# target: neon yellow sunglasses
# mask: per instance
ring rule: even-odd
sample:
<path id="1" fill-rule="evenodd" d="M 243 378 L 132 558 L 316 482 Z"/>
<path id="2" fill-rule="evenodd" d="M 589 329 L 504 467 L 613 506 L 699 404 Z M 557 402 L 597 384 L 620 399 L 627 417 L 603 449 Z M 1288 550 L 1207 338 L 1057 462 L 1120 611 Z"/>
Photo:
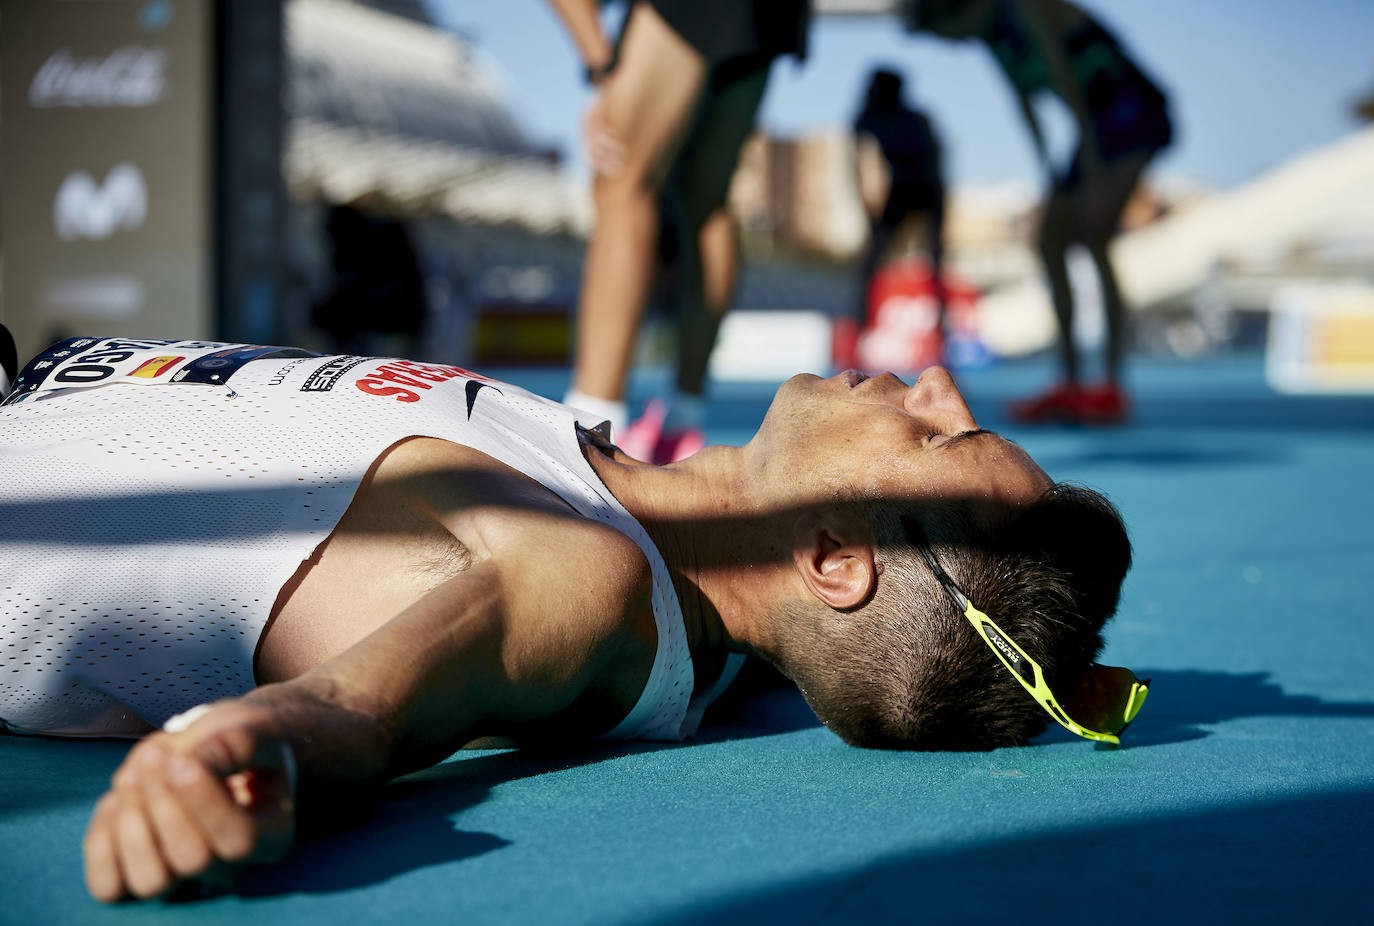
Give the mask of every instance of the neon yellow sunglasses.
<path id="1" fill-rule="evenodd" d="M 908 523 L 908 534 L 922 538 L 916 545 L 933 573 L 995 655 L 1042 708 L 1062 726 L 1087 739 L 1117 745 L 1121 734 L 1141 709 L 1148 693 L 1149 680 L 1140 680 L 1129 669 L 1093 664 L 1085 673 L 1076 692 L 1062 706 L 1046 682 L 1041 667 L 984 613 L 976 608 L 937 561 L 919 526 L 913 519 L 903 518 Z"/>

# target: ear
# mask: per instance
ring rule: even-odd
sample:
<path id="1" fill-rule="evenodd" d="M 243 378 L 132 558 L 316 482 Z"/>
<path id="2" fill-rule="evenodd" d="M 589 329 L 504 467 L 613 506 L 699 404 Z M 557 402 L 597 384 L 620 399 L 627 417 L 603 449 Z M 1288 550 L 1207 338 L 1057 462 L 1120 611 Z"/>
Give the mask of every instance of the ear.
<path id="1" fill-rule="evenodd" d="M 803 582 L 811 594 L 835 610 L 851 610 L 866 603 L 876 588 L 877 571 L 872 538 L 866 524 L 841 516 L 806 512 L 798 517 L 793 528 L 792 541 L 794 564 Z"/>

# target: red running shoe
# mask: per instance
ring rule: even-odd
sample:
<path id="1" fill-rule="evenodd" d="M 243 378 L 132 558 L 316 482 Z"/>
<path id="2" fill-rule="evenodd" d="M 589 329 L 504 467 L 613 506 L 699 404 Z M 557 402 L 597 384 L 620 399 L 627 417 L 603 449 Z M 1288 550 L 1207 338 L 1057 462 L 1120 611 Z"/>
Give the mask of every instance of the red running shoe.
<path id="1" fill-rule="evenodd" d="M 1115 382 L 1104 383 L 1081 388 L 1078 400 L 1079 421 L 1084 424 L 1093 425 L 1117 425 L 1125 423 L 1130 415 L 1130 403 L 1121 387 Z"/>
<path id="2" fill-rule="evenodd" d="M 665 432 L 656 443 L 651 462 L 661 465 L 680 461 L 694 454 L 705 446 L 704 432 L 694 427 L 682 430 Z"/>
<path id="3" fill-rule="evenodd" d="M 665 431 L 663 427 L 667 412 L 666 404 L 655 399 L 646 403 L 643 415 L 627 426 L 621 434 L 616 436 L 615 444 L 630 457 L 659 465 L 676 462 L 694 454 L 705 445 L 704 433 L 698 429 L 689 429 Z"/>
<path id="4" fill-rule="evenodd" d="M 1127 421 L 1130 414 L 1129 400 L 1118 384 L 1109 382 L 1088 386 L 1065 382 L 1055 386 L 1041 396 L 1028 400 L 1012 403 L 1009 408 L 1009 417 L 1016 422 L 1026 424 L 1063 423 L 1097 426 L 1119 425 Z"/>
<path id="5" fill-rule="evenodd" d="M 1011 403 L 1008 408 L 1009 417 L 1018 423 L 1033 424 L 1060 422 L 1077 423 L 1080 419 L 1083 390 L 1078 384 L 1066 381 L 1055 386 L 1045 393 L 1035 398 Z"/>

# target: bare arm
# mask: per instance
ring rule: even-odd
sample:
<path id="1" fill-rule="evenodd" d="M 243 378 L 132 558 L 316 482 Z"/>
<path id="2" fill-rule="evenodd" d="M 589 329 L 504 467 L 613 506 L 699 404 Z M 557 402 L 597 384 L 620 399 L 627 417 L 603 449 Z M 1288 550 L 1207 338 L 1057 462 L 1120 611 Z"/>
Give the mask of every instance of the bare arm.
<path id="1" fill-rule="evenodd" d="M 624 653 L 619 645 L 626 613 L 648 616 L 648 567 L 636 550 L 637 568 L 622 565 L 620 574 L 586 546 L 575 552 L 560 542 L 555 564 L 527 554 L 504 567 L 495 556 L 441 585 L 352 648 L 299 678 L 252 692 L 244 700 L 263 702 L 311 733 L 310 741 L 291 736 L 303 779 L 355 782 L 379 781 L 434 763 L 476 737 L 535 735 L 542 724 L 560 716 Z M 321 712 L 349 718 L 350 733 L 341 743 L 319 738 Z"/>
<path id="2" fill-rule="evenodd" d="M 551 721 L 589 735 L 619 719 L 601 712 L 588 718 L 570 708 L 594 686 L 597 698 L 627 712 L 646 677 L 654 646 L 648 565 L 629 540 L 602 528 L 572 528 L 565 537 L 517 530 L 507 542 L 527 542 L 523 556 L 493 556 L 431 591 L 384 626 L 338 656 L 291 681 L 263 686 L 240 698 L 219 702 L 182 732 L 151 734 L 130 752 L 94 814 L 84 844 L 88 890 L 100 900 L 157 896 L 181 880 L 239 861 L 270 861 L 284 852 L 293 834 L 294 800 L 289 771 L 293 756 L 303 789 L 325 783 L 371 784 L 432 763 L 479 735 L 540 735 Z M 529 556 L 529 549 L 559 550 L 557 560 Z"/>
<path id="3" fill-rule="evenodd" d="M 870 133 L 861 131 L 856 134 L 853 152 L 853 170 L 857 194 L 867 217 L 874 222 L 882 213 L 890 185 L 891 178 L 877 141 Z"/>
<path id="4" fill-rule="evenodd" d="M 1025 25 L 1028 34 L 1041 53 L 1047 65 L 1054 86 L 1072 114 L 1079 131 L 1079 142 L 1083 155 L 1084 172 L 1094 175 L 1100 171 L 1102 161 L 1093 129 L 1092 119 L 1060 39 L 1062 25 L 1054 21 L 1056 13 L 1081 16 L 1080 11 L 1061 3 L 1052 12 L 1048 0 L 1016 0 L 1017 14 Z M 1043 154 L 1044 142 L 1038 139 L 1038 145 Z M 1033 130 L 1039 139 L 1038 129 Z"/>
<path id="5" fill-rule="evenodd" d="M 610 63 L 613 55 L 613 48 L 602 30 L 596 0 L 548 0 L 562 21 L 587 68 L 596 71 Z"/>

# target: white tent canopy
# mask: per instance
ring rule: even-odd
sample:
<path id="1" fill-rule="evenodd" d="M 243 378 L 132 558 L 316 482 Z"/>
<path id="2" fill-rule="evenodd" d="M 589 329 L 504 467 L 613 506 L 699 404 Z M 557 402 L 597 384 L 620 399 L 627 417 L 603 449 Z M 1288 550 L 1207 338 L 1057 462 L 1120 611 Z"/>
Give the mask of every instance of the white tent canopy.
<path id="1" fill-rule="evenodd" d="M 541 233 L 586 229 L 590 212 L 554 162 L 524 137 L 475 49 L 460 36 L 344 0 L 293 0 L 287 5 L 286 25 L 289 66 L 286 167 L 287 185 L 298 198 L 343 202 L 371 196 L 402 213 L 446 214 L 461 221 L 522 226 Z"/>

